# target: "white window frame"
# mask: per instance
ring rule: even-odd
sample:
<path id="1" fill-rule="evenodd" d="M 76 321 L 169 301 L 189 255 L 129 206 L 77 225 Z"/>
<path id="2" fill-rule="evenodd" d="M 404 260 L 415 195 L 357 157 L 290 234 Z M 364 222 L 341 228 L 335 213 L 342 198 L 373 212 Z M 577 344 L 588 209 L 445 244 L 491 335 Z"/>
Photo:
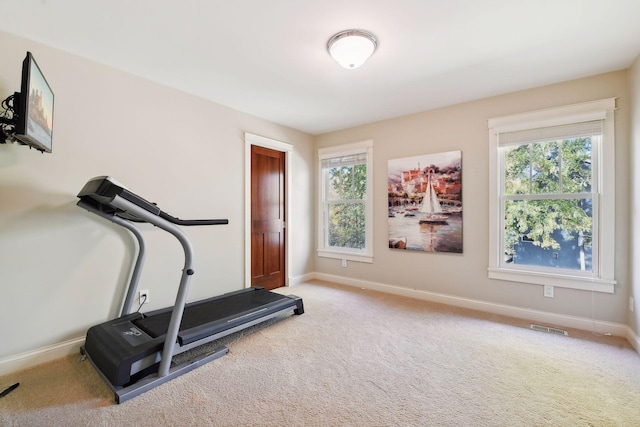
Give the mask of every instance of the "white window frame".
<path id="1" fill-rule="evenodd" d="M 355 143 L 318 149 L 318 226 L 317 235 L 318 247 L 317 252 L 319 257 L 324 257 L 369 263 L 373 263 L 373 140 L 368 140 Z M 327 235 L 328 231 L 327 224 L 328 209 L 325 199 L 326 194 L 322 163 L 324 159 L 366 153 L 367 175 L 365 209 L 365 247 L 361 249 L 338 248 L 328 246 Z"/>
<path id="2" fill-rule="evenodd" d="M 615 97 L 589 102 L 489 119 L 489 177 L 490 181 L 489 198 L 489 257 L 488 278 L 609 293 L 614 293 L 616 282 L 614 278 L 615 226 L 615 142 L 614 123 Z M 577 123 L 603 119 L 603 131 L 600 143 L 594 143 L 592 147 L 594 155 L 592 193 L 595 209 L 593 235 L 594 267 L 592 273 L 560 271 L 556 269 L 522 265 L 508 265 L 503 262 L 504 256 L 503 244 L 504 240 L 504 161 L 504 148 L 499 146 L 499 134 L 503 133 Z"/>

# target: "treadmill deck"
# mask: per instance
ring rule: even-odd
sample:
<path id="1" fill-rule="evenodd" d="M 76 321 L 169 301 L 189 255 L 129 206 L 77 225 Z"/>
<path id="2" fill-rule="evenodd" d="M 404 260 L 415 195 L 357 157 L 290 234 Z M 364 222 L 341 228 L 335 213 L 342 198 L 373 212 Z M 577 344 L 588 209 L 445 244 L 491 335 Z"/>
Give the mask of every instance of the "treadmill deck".
<path id="1" fill-rule="evenodd" d="M 178 337 L 179 345 L 184 345 L 206 336 L 212 335 L 246 322 L 283 309 L 296 304 L 290 297 L 270 292 L 262 288 L 255 287 L 199 301 L 186 305 L 180 326 Z M 135 325 L 152 337 L 156 337 L 166 334 L 172 313 L 172 310 L 161 310 L 147 314 L 148 316 L 134 321 Z"/>

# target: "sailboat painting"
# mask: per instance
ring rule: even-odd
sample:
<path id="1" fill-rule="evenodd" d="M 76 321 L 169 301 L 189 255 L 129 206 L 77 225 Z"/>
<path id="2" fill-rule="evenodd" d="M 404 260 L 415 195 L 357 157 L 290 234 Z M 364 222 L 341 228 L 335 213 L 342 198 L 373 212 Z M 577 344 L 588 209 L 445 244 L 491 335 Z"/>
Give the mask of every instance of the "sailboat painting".
<path id="1" fill-rule="evenodd" d="M 388 160 L 388 204 L 389 248 L 430 252 L 441 252 L 462 253 L 462 151 L 448 152 Z"/>

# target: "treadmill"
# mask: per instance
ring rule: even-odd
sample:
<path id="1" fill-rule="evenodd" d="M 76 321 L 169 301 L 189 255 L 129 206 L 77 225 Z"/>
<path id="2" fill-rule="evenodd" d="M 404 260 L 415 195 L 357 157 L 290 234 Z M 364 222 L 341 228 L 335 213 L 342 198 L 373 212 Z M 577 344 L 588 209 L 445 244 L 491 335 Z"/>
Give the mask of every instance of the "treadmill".
<path id="1" fill-rule="evenodd" d="M 193 356 L 187 351 L 289 312 L 299 315 L 304 313 L 303 300 L 295 295 L 281 295 L 257 286 L 186 304 L 189 282 L 194 273 L 193 265 L 194 255 L 190 241 L 178 226 L 197 226 L 229 224 L 227 219 L 184 220 L 171 216 L 152 203 L 135 194 L 110 177 L 101 175 L 88 181 L 78 195 L 78 206 L 127 229 L 137 238 L 138 252 L 120 317 L 92 327 L 87 332 L 85 344 L 81 351 L 91 362 L 114 393 L 116 402 L 121 403 L 226 354 L 229 349 L 224 345 Z M 131 312 L 146 251 L 144 237 L 135 223 L 150 223 L 172 234 L 181 243 L 185 257 L 184 266 L 174 306 L 145 313 Z"/>

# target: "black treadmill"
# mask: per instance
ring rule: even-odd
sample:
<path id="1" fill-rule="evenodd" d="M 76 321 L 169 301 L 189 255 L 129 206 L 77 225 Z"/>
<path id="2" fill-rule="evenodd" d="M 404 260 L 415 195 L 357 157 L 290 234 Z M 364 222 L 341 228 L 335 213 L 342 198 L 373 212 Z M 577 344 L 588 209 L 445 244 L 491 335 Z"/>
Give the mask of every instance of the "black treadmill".
<path id="1" fill-rule="evenodd" d="M 298 296 L 277 294 L 258 287 L 253 287 L 186 304 L 190 279 L 193 274 L 193 251 L 190 241 L 178 226 L 195 226 L 229 224 L 227 219 L 193 220 L 182 220 L 168 214 L 106 175 L 88 181 L 78 195 L 80 200 L 76 205 L 130 230 L 138 242 L 138 254 L 128 288 L 122 311 L 121 317 L 90 328 L 87 333 L 85 346 L 81 349 L 114 392 L 116 402 L 121 403 L 165 382 L 226 354 L 229 350 L 224 346 L 220 346 L 204 354 L 180 358 L 187 360 L 176 362 L 174 356 L 275 317 L 291 312 L 298 315 L 304 313 L 303 301 Z M 131 312 L 140 273 L 145 258 L 145 242 L 141 232 L 134 224 L 142 222 L 150 223 L 168 232 L 178 239 L 184 250 L 185 260 L 183 271 L 174 306 L 146 313 Z"/>

